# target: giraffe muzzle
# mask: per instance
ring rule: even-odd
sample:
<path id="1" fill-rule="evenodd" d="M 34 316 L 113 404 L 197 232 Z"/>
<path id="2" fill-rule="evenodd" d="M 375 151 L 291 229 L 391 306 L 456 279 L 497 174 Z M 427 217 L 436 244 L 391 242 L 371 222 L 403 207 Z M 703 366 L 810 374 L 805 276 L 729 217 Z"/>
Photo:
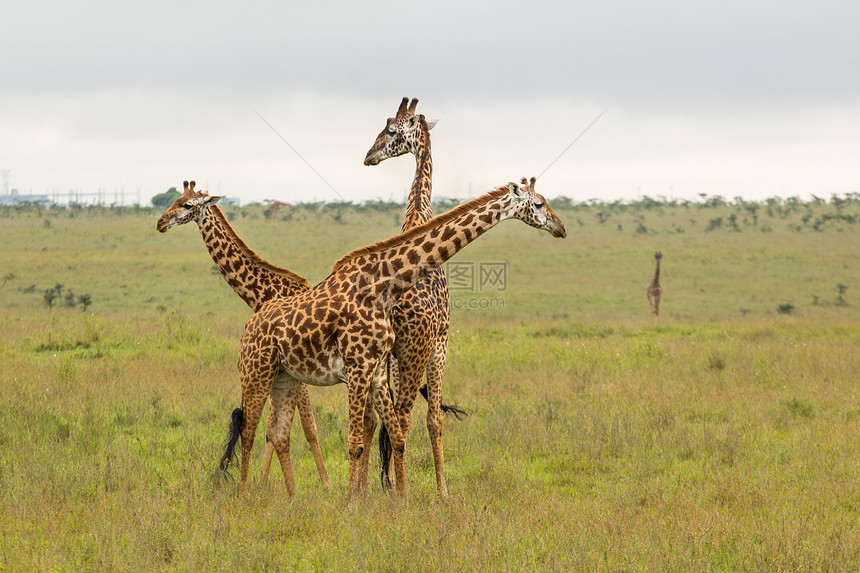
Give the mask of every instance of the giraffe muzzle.
<path id="1" fill-rule="evenodd" d="M 565 226 L 560 219 L 556 218 L 555 220 L 549 220 L 548 232 L 555 238 L 566 238 L 567 235 Z"/>

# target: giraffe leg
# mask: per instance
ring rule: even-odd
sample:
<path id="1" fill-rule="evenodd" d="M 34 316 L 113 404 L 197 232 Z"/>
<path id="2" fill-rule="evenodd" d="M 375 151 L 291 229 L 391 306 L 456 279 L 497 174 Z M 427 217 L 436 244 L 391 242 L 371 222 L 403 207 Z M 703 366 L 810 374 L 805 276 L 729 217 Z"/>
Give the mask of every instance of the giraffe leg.
<path id="1" fill-rule="evenodd" d="M 365 413 L 365 439 L 362 463 L 362 483 L 365 488 L 368 482 L 370 450 L 374 433 L 377 425 L 377 421 L 372 401 L 368 401 Z M 388 386 L 387 391 L 397 397 L 400 393 L 399 387 L 400 383 L 399 360 L 390 355 L 390 362 L 383 366 L 388 372 L 387 380 Z M 390 441 L 383 425 L 379 435 L 380 451 L 380 456 L 383 456 L 384 441 L 390 453 Z M 382 461 L 383 468 L 388 467 L 388 472 L 382 471 L 389 474 L 393 471 L 390 465 L 390 455 Z M 388 478 L 384 485 L 390 486 L 392 476 L 388 475 Z"/>
<path id="2" fill-rule="evenodd" d="M 364 447 L 364 439 L 363 434 L 365 410 L 375 364 L 349 363 L 345 366 L 348 383 L 348 412 L 349 420 L 347 441 L 349 465 L 349 499 L 354 499 L 360 491 L 360 460 Z"/>
<path id="3" fill-rule="evenodd" d="M 297 405 L 304 434 L 311 450 L 322 484 L 327 489 L 332 489 L 332 484 L 322 454 L 318 439 L 317 429 L 307 387 L 304 383 L 297 391 Z M 272 455 L 275 450 L 274 444 L 268 440 L 263 460 L 262 479 L 264 483 L 268 483 Z M 269 415 L 270 421 L 267 427 L 271 424 L 271 409 Z"/>
<path id="4" fill-rule="evenodd" d="M 262 415 L 263 406 L 267 397 L 265 392 L 254 389 L 258 391 L 248 392 L 243 392 L 243 404 L 244 416 L 241 433 L 241 444 L 242 452 L 239 489 L 240 493 L 246 489 L 250 459 L 250 454 L 253 446 L 256 429 Z"/>
<path id="5" fill-rule="evenodd" d="M 255 434 L 267 399 L 278 371 L 278 358 L 274 348 L 263 344 L 253 345 L 246 342 L 245 337 L 249 335 L 248 330 L 244 333 L 237 366 L 242 387 L 243 421 L 240 434 L 242 453 L 239 489 L 240 493 L 244 492 L 247 484 L 251 451 L 253 446 Z"/>
<path id="6" fill-rule="evenodd" d="M 385 383 L 385 371 L 375 372 L 371 393 L 372 401 L 388 431 L 392 446 L 395 475 L 395 490 L 398 497 L 405 501 L 406 496 L 405 485 L 405 440 L 387 387 Z"/>
<path id="7" fill-rule="evenodd" d="M 361 457 L 359 461 L 360 465 L 360 484 L 362 489 L 366 489 L 368 484 L 369 462 L 373 437 L 377 426 L 377 420 L 371 400 L 367 400 L 365 408 L 363 427 L 363 448 Z"/>
<path id="8" fill-rule="evenodd" d="M 296 382 L 282 377 L 273 384 L 271 391 L 271 408 L 267 428 L 267 435 L 277 454 L 281 465 L 288 496 L 292 497 L 295 493 L 295 483 L 290 456 L 290 432 L 298 399 Z"/>
<path id="9" fill-rule="evenodd" d="M 396 381 L 396 388 L 394 405 L 396 421 L 405 444 L 408 436 L 412 411 L 422 380 L 427 361 L 427 351 L 407 342 L 398 347 L 398 377 Z M 382 480 L 386 483 L 390 484 L 397 474 L 396 464 L 392 464 L 394 451 L 389 425 L 386 423 L 380 433 L 380 454 L 383 471 Z M 404 476 L 406 472 L 405 456 L 400 468 Z"/>
<path id="10" fill-rule="evenodd" d="M 408 389 L 404 385 L 404 380 L 409 377 L 408 367 L 405 368 L 406 372 L 402 373 L 400 368 L 401 360 L 392 358 L 390 375 L 388 378 L 388 391 L 389 395 L 393 395 L 394 405 L 396 414 L 398 401 Z M 391 461 L 391 449 L 390 438 L 388 435 L 387 430 L 384 425 L 380 430 L 379 438 L 380 456 L 382 456 L 383 440 L 387 441 L 388 455 L 388 459 L 381 460 L 383 468 L 388 467 L 385 477 L 385 482 L 389 488 L 393 482 L 394 476 Z M 406 439 L 406 434 L 401 425 L 401 431 Z M 404 353 L 406 357 L 406 363 L 410 360 L 409 356 Z"/>
<path id="11" fill-rule="evenodd" d="M 297 404 L 303 431 L 314 458 L 320 479 L 325 489 L 332 489 L 332 484 L 325 465 L 318 439 L 317 429 L 311 404 L 308 389 L 305 384 L 300 384 L 296 390 Z"/>
<path id="12" fill-rule="evenodd" d="M 426 422 L 433 455 L 438 490 L 440 497 L 447 497 L 448 494 L 444 471 L 444 459 L 442 438 L 444 419 L 441 407 L 442 378 L 446 362 L 447 346 L 447 332 L 439 337 L 434 345 L 427 367 L 427 398 L 428 406 Z"/>
<path id="13" fill-rule="evenodd" d="M 265 452 L 264 453 L 261 478 L 264 483 L 268 483 L 272 456 L 275 450 L 274 445 L 269 438 L 267 439 Z M 270 407 L 267 422 L 267 428 L 272 427 L 272 421 L 273 411 L 270 405 Z"/>

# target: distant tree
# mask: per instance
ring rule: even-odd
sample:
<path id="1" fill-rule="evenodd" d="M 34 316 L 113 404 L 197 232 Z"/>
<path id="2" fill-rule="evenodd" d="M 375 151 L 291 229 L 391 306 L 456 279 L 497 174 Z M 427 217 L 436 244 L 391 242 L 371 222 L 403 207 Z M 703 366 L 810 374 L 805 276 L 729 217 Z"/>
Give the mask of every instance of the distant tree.
<path id="1" fill-rule="evenodd" d="M 82 306 L 84 313 L 88 307 L 92 303 L 92 299 L 90 294 L 83 294 L 78 296 L 78 301 Z"/>
<path id="2" fill-rule="evenodd" d="M 705 231 L 713 231 L 722 227 L 723 221 L 723 217 L 718 217 L 716 218 L 710 219 L 708 226 Z"/>
<path id="3" fill-rule="evenodd" d="M 831 198 L 831 203 L 836 209 L 838 213 L 841 213 L 844 208 L 846 201 L 840 198 L 834 193 Z"/>
<path id="4" fill-rule="evenodd" d="M 715 195 L 705 201 L 704 206 L 710 208 L 724 207 L 728 205 L 723 196 Z"/>
<path id="5" fill-rule="evenodd" d="M 55 299 L 60 295 L 54 288 L 50 288 L 45 291 L 44 295 L 43 300 L 46 306 L 50 309 L 53 307 Z"/>
<path id="6" fill-rule="evenodd" d="M 737 232 L 741 231 L 737 223 L 737 217 L 736 213 L 732 213 L 732 214 L 728 216 L 727 220 L 733 231 Z"/>
<path id="7" fill-rule="evenodd" d="M 743 208 L 751 215 L 753 223 L 753 227 L 757 227 L 758 216 L 757 212 L 760 206 L 757 202 L 742 203 Z"/>
<path id="8" fill-rule="evenodd" d="M 840 283 L 837 286 L 838 293 L 837 304 L 843 306 L 847 304 L 844 298 L 844 295 L 848 288 L 847 285 Z"/>
<path id="9" fill-rule="evenodd" d="M 784 201 L 788 211 L 795 211 L 799 209 L 802 203 L 799 197 L 795 196 L 791 196 Z"/>
<path id="10" fill-rule="evenodd" d="M 567 209 L 571 208 L 573 203 L 571 199 L 565 196 L 562 196 L 548 200 L 550 207 L 554 209 Z"/>
<path id="11" fill-rule="evenodd" d="M 181 194 L 175 187 L 171 187 L 168 191 L 156 195 L 151 198 L 151 201 L 154 207 L 162 209 L 167 209 Z"/>

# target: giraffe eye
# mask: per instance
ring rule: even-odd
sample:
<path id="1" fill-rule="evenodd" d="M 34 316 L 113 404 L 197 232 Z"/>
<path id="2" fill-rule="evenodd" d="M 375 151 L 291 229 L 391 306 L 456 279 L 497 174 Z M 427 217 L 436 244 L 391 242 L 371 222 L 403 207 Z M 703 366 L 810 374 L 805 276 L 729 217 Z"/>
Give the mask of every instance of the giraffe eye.
<path id="1" fill-rule="evenodd" d="M 194 206 L 193 205 L 191 202 L 188 202 L 183 205 L 183 208 L 190 209 Z"/>
<path id="2" fill-rule="evenodd" d="M 535 207 L 539 209 L 543 208 L 544 204 L 541 202 L 536 202 L 535 205 Z"/>

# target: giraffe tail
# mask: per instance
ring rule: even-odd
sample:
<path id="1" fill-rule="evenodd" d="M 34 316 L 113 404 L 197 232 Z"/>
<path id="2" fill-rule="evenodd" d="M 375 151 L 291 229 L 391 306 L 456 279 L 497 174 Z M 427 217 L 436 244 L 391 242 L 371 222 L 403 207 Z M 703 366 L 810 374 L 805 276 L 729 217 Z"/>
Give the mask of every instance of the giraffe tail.
<path id="1" fill-rule="evenodd" d="M 457 420 L 462 420 L 464 416 L 468 416 L 468 413 L 463 409 L 455 405 L 448 405 L 443 403 L 440 404 L 442 413 L 446 414 L 450 413 L 454 415 Z M 426 401 L 428 399 L 427 390 L 427 386 L 425 383 L 420 389 L 420 393 Z"/>
<path id="2" fill-rule="evenodd" d="M 380 478 L 383 489 L 390 489 L 391 483 L 389 473 L 392 451 L 392 447 L 389 434 L 383 421 L 381 425 L 379 436 L 379 453 L 382 468 L 380 474 Z M 447 405 L 443 403 L 441 407 L 442 414 L 453 414 L 458 421 L 469 415 L 465 410 L 454 405 Z M 419 390 L 424 399 L 427 400 L 427 387 L 425 383 Z"/>
<path id="3" fill-rule="evenodd" d="M 392 484 L 389 475 L 392 452 L 392 446 L 390 436 L 386 426 L 384 420 L 380 420 L 381 424 L 378 443 L 381 466 L 380 479 L 383 490 L 389 490 Z M 396 402 L 390 382 L 391 378 L 391 362 L 389 353 L 386 359 L 386 364 L 388 384 L 388 391 L 392 402 Z"/>
<path id="4" fill-rule="evenodd" d="M 382 421 L 379 436 L 379 452 L 381 464 L 380 480 L 383 490 L 389 490 L 392 485 L 389 475 L 392 452 L 391 440 L 384 422 Z"/>
<path id="5" fill-rule="evenodd" d="M 244 415 L 244 411 L 242 407 L 233 409 L 227 439 L 224 445 L 225 451 L 220 460 L 219 466 L 220 470 L 226 472 L 229 468 L 236 455 L 236 446 L 240 436 Z"/>

